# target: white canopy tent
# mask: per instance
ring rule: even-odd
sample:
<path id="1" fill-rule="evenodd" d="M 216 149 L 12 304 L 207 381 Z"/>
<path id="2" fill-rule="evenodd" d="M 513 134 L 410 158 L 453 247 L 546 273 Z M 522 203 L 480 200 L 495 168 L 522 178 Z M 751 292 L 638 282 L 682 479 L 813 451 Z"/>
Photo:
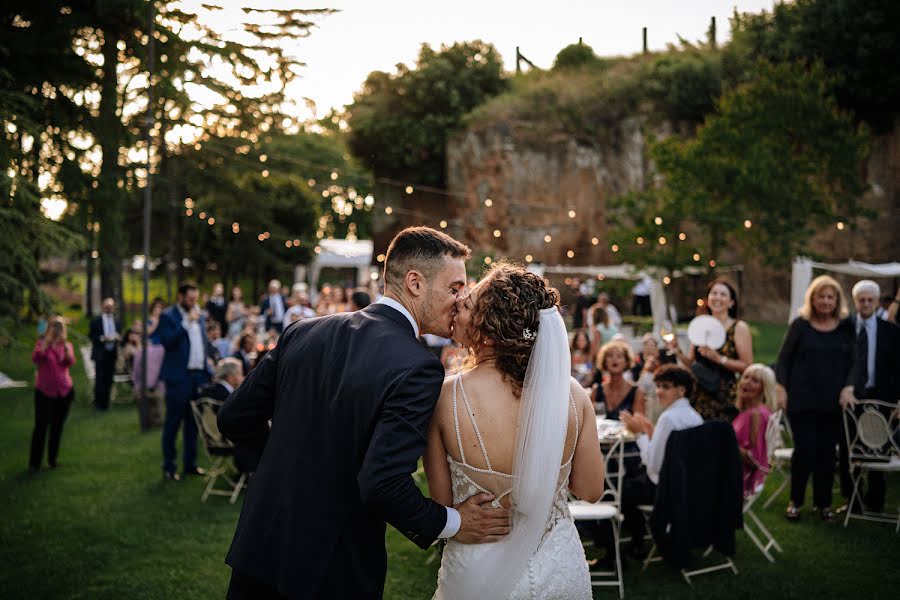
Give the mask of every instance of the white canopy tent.
<path id="1" fill-rule="evenodd" d="M 542 276 L 549 274 L 570 275 L 588 275 L 594 277 L 601 275 L 605 278 L 633 280 L 638 280 L 646 276 L 650 279 L 651 312 L 653 319 L 653 332 L 658 332 L 662 324 L 667 318 L 667 302 L 662 282 L 655 274 L 647 270 L 640 270 L 629 264 L 598 266 L 591 265 L 587 266 L 547 266 L 534 263 L 527 266 L 530 271 Z"/>
<path id="2" fill-rule="evenodd" d="M 363 286 L 368 284 L 370 279 L 370 268 L 372 260 L 374 245 L 372 240 L 366 240 L 325 239 L 320 241 L 320 253 L 316 254 L 309 266 L 309 284 L 311 292 L 317 290 L 318 279 L 322 269 L 327 267 L 336 268 L 355 268 L 357 272 L 357 285 Z"/>
<path id="3" fill-rule="evenodd" d="M 816 262 L 806 257 L 795 257 L 792 268 L 791 289 L 791 302 L 789 316 L 789 323 L 796 317 L 802 305 L 806 291 L 813 278 L 813 268 L 867 279 L 879 278 L 900 277 L 900 263 L 896 262 L 877 264 L 873 264 L 851 260 L 845 263 L 839 263 L 833 264 Z"/>

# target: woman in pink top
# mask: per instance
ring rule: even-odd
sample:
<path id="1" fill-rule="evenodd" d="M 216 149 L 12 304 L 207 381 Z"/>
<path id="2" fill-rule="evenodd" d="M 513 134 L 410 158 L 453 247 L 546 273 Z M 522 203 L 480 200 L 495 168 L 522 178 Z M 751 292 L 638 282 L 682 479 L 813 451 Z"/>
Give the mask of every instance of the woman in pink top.
<path id="1" fill-rule="evenodd" d="M 771 412 L 770 407 L 775 406 L 775 394 L 776 384 L 775 375 L 771 368 L 756 362 L 745 369 L 738 384 L 737 395 L 737 408 L 741 411 L 732 423 L 737 439 L 743 465 L 744 496 L 749 496 L 755 493 L 758 487 L 761 487 L 769 471 L 768 454 L 765 435 Z"/>
<path id="2" fill-rule="evenodd" d="M 37 367 L 35 387 L 35 426 L 32 438 L 29 465 L 29 470 L 33 472 L 39 470 L 42 462 L 46 435 L 49 427 L 48 456 L 49 466 L 54 469 L 57 465 L 57 457 L 64 423 L 74 395 L 72 380 L 68 368 L 75 363 L 75 356 L 72 344 L 67 340 L 66 327 L 62 318 L 55 317 L 49 321 L 45 335 L 38 340 L 32 355 L 32 360 Z"/>

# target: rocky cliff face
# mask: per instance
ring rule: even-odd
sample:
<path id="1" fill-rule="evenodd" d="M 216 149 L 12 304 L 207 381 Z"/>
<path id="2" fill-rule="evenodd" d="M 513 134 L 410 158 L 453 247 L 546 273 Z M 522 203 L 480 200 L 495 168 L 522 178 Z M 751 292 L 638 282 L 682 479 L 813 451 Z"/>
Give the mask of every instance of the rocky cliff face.
<path id="1" fill-rule="evenodd" d="M 456 198 L 461 236 L 476 247 L 521 261 L 529 254 L 534 260 L 550 264 L 598 264 L 611 262 L 615 258 L 606 239 L 606 206 L 609 198 L 644 186 L 647 170 L 641 118 L 627 119 L 610 131 L 607 142 L 602 146 L 587 146 L 568 136 L 560 136 L 547 140 L 539 147 L 518 143 L 503 122 L 484 129 L 467 131 L 453 139 L 448 146 L 448 188 Z M 574 258 L 566 256 L 571 250 Z"/>
<path id="2" fill-rule="evenodd" d="M 557 135 L 538 145 L 531 141 L 521 142 L 508 126 L 501 122 L 463 132 L 448 143 L 448 186 L 451 196 L 446 211 L 450 219 L 449 231 L 479 249 L 523 262 L 529 254 L 533 260 L 549 264 L 591 265 L 618 263 L 607 239 L 607 199 L 646 186 L 648 175 L 643 119 L 635 116 L 609 128 L 607 137 L 589 146 L 569 136 Z M 900 124 L 891 133 L 873 139 L 871 155 L 865 167 L 871 189 L 863 199 L 863 205 L 877 213 L 876 219 L 859 219 L 857 228 L 832 226 L 820 232 L 811 246 L 818 259 L 840 263 L 850 258 L 870 262 L 900 260 Z M 790 264 L 774 270 L 749 260 L 741 278 L 744 312 L 748 318 L 777 322 L 788 318 Z M 894 282 L 882 280 L 882 286 L 892 292 Z M 744 262 L 737 252 L 729 262 Z M 666 129 L 653 133 L 665 136 Z"/>

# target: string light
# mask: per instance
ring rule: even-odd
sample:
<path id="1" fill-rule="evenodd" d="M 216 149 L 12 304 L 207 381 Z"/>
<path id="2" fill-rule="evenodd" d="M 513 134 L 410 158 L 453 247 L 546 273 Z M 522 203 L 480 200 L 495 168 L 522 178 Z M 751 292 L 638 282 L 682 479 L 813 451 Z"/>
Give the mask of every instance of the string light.
<path id="1" fill-rule="evenodd" d="M 619 247 L 617 244 L 613 244 L 611 247 L 612 252 L 616 253 L 617 252 L 619 251 Z"/>
<path id="2" fill-rule="evenodd" d="M 336 171 L 332 171 L 330 175 L 331 180 L 333 180 L 333 181 L 338 179 L 338 174 Z"/>
<path id="3" fill-rule="evenodd" d="M 655 217 L 654 221 L 656 225 L 660 225 L 663 223 L 663 219 L 661 217 L 657 216 L 658 217 Z"/>
<path id="4" fill-rule="evenodd" d="M 439 226 L 443 229 L 447 227 L 448 225 L 447 221 L 446 220 L 442 220 L 441 222 L 440 220 Z"/>
<path id="5" fill-rule="evenodd" d="M 667 243 L 667 239 L 663 236 L 660 236 L 658 241 L 660 245 L 664 245 Z"/>
<path id="6" fill-rule="evenodd" d="M 839 230 L 843 230 L 845 226 L 846 225 L 842 222 L 838 222 L 836 225 L 837 229 Z"/>
<path id="7" fill-rule="evenodd" d="M 702 298 L 698 298 L 696 302 L 697 306 L 700 307 L 704 306 L 705 303 L 703 299 Z"/>
<path id="8" fill-rule="evenodd" d="M 684 232 L 680 232 L 678 236 L 679 240 L 684 241 L 685 241 L 687 236 L 686 235 Z"/>
<path id="9" fill-rule="evenodd" d="M 567 250 L 567 257 L 571 259 L 574 258 L 575 254 L 573 250 L 569 250 L 568 252 Z"/>
<path id="10" fill-rule="evenodd" d="M 642 237 L 638 237 L 637 236 L 636 241 L 638 245 L 643 245 L 644 241 L 644 238 Z"/>
<path id="11" fill-rule="evenodd" d="M 692 257 L 695 262 L 700 260 L 700 254 L 698 253 L 694 253 Z"/>
<path id="12" fill-rule="evenodd" d="M 605 275 L 603 273 L 599 273 L 597 276 L 597 280 L 599 281 L 603 281 L 605 279 Z"/>
<path id="13" fill-rule="evenodd" d="M 493 235 L 496 239 L 497 238 L 501 237 L 502 233 L 499 229 L 497 229 L 493 231 Z"/>
<path id="14" fill-rule="evenodd" d="M 215 218 L 213 217 L 209 217 L 207 221 L 207 223 L 211 226 L 215 224 Z"/>
<path id="15" fill-rule="evenodd" d="M 552 241 L 552 237 L 548 234 L 544 236 L 544 239 L 545 243 L 549 243 Z"/>
<path id="16" fill-rule="evenodd" d="M 377 257 L 377 262 L 380 262 L 378 263 L 384 262 L 385 258 L 385 254 L 379 254 Z"/>
<path id="17" fill-rule="evenodd" d="M 313 178 L 309 178 L 311 179 L 308 179 L 307 183 L 309 187 L 314 187 L 316 184 L 316 180 Z"/>
<path id="18" fill-rule="evenodd" d="M 232 225 L 232 230 L 234 234 L 236 234 L 240 232 L 240 226 L 238 222 L 234 222 Z"/>
<path id="19" fill-rule="evenodd" d="M 596 245 L 595 246 L 599 244 L 599 240 L 597 237 L 593 237 L 591 241 L 592 245 Z"/>
<path id="20" fill-rule="evenodd" d="M 300 241 L 299 239 L 294 239 L 293 242 L 294 246 L 299 247 L 301 242 Z"/>
<path id="21" fill-rule="evenodd" d="M 185 214 L 188 216 L 192 216 L 193 214 L 193 210 L 189 208 L 187 210 L 186 208 Z"/>
<path id="22" fill-rule="evenodd" d="M 412 194 L 414 190 L 413 186 L 409 185 L 405 188 L 406 195 L 407 194 Z"/>
<path id="23" fill-rule="evenodd" d="M 192 209 L 194 206 L 194 201 L 190 198 L 186 198 L 184 204 L 186 208 L 188 208 Z"/>
<path id="24" fill-rule="evenodd" d="M 392 207 L 389 206 L 385 208 L 385 213 L 389 215 L 392 214 L 393 210 Z"/>
<path id="25" fill-rule="evenodd" d="M 748 219 L 744 221 L 744 227 L 748 229 L 752 227 L 752 223 L 751 220 Z"/>
<path id="26" fill-rule="evenodd" d="M 314 251 L 316 254 L 320 254 L 321 252 L 321 247 L 317 245 L 316 247 L 315 245 Z"/>
<path id="27" fill-rule="evenodd" d="M 572 210 L 568 210 L 568 215 L 570 219 L 574 219 L 576 216 L 576 211 Z"/>
<path id="28" fill-rule="evenodd" d="M 198 216 L 200 220 L 204 220 L 208 217 L 207 216 L 206 212 L 200 212 Z"/>
<path id="29" fill-rule="evenodd" d="M 716 266 L 716 262 L 714 259 L 710 259 L 708 264 L 709 264 L 710 267 L 714 267 Z"/>
<path id="30" fill-rule="evenodd" d="M 493 199 L 488 198 L 484 200 L 484 205 L 487 207 L 491 207 L 493 203 L 492 200 Z"/>
<path id="31" fill-rule="evenodd" d="M 263 170 L 261 174 L 263 178 L 267 178 L 269 175 L 269 170 Z"/>
<path id="32" fill-rule="evenodd" d="M 486 256 L 484 259 L 484 263 L 488 265 L 492 264 L 492 260 L 490 256 Z"/>
<path id="33" fill-rule="evenodd" d="M 671 278 L 669 276 L 665 276 L 663 279 L 663 283 L 668 286 L 671 282 Z"/>
<path id="34" fill-rule="evenodd" d="M 291 248 L 293 245 L 293 244 L 292 240 L 287 240 L 285 241 L 285 245 L 287 248 Z"/>
<path id="35" fill-rule="evenodd" d="M 259 157 L 260 162 L 266 162 L 267 160 L 267 155 L 265 154 L 261 154 Z"/>
<path id="36" fill-rule="evenodd" d="M 530 263 L 534 260 L 533 259 L 532 255 L 529 254 L 525 256 L 525 258 L 526 262 Z"/>

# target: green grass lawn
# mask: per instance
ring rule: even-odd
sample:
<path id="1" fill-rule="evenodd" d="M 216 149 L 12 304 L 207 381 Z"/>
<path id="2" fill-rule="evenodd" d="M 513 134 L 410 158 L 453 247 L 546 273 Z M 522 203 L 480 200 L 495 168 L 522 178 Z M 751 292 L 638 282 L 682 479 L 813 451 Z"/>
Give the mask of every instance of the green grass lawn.
<path id="1" fill-rule="evenodd" d="M 224 597 L 230 571 L 223 562 L 240 508 L 217 496 L 201 503 L 202 482 L 198 479 L 164 485 L 160 477 L 160 432 L 139 433 L 137 411 L 131 406 L 115 404 L 107 414 L 95 414 L 89 407 L 90 392 L 80 364 L 74 369 L 77 396 L 63 438 L 59 468 L 30 475 L 25 472 L 33 418 L 32 389 L 0 390 L 0 569 L 0 597 L 6 598 L 167 599 Z M 808 517 L 798 524 L 788 524 L 781 515 L 786 499 L 781 497 L 770 509 L 757 511 L 785 549 L 775 565 L 768 564 L 743 533 L 738 533 L 737 576 L 721 572 L 698 579 L 695 593 L 669 567 L 656 563 L 644 575 L 633 561 L 626 572 L 626 598 L 858 598 L 893 598 L 900 583 L 900 574 L 894 567 L 900 546 L 900 538 L 889 525 L 854 522 L 848 528 L 817 522 Z M 386 598 L 431 598 L 438 565 L 425 563 L 427 555 L 390 528 L 386 542 L 390 553 Z M 0 350 L 0 369 L 14 378 L 32 381 L 29 342 Z M 889 506 L 896 506 L 900 488 L 894 480 L 889 491 Z M 595 598 L 615 598 L 612 588 L 595 590 Z M 34 329 L 22 327 L 18 332 L 23 340 Z"/>

